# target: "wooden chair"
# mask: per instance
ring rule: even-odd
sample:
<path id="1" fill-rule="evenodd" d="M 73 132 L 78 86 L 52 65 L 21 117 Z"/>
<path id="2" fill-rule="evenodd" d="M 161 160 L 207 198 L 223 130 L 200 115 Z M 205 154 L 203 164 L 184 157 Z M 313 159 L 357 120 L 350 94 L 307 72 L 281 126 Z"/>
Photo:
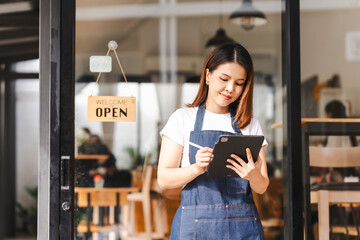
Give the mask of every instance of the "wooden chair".
<path id="1" fill-rule="evenodd" d="M 130 224 L 129 231 L 129 235 L 130 239 L 162 239 L 166 238 L 167 234 L 167 213 L 164 198 L 160 194 L 156 193 L 152 193 L 150 189 L 153 169 L 153 166 L 145 166 L 143 169 L 143 183 L 142 188 L 140 192 L 132 193 L 128 195 L 127 199 L 129 202 L 130 209 L 129 213 L 130 213 L 129 219 Z M 145 233 L 141 233 L 137 232 L 135 221 L 135 202 L 142 202 L 144 220 L 145 226 Z M 155 213 L 151 214 L 151 203 L 153 208 L 154 212 Z M 152 231 L 153 227 L 154 222 L 155 232 Z M 153 214 L 153 220 L 151 217 Z"/>
<path id="2" fill-rule="evenodd" d="M 75 187 L 76 201 L 76 208 L 87 208 L 87 223 L 80 223 L 77 227 L 77 231 L 81 233 L 86 233 L 88 239 L 91 235 L 93 239 L 98 239 L 98 235 L 103 232 L 107 232 L 109 236 L 108 240 L 116 239 L 116 231 L 119 236 L 120 220 L 118 219 L 119 213 L 119 208 L 124 206 L 128 203 L 127 199 L 127 195 L 131 192 L 136 192 L 140 189 L 136 188 L 97 188 L 79 187 Z M 103 220 L 99 212 L 101 207 L 109 207 L 109 214 L 107 217 L 107 221 Z M 91 208 L 93 213 L 91 217 L 91 215 Z"/>
<path id="3" fill-rule="evenodd" d="M 352 204 L 360 203 L 360 183 L 326 183 L 317 185 L 316 187 L 311 189 L 310 198 L 310 202 L 313 204 L 318 204 L 319 234 L 319 239 L 324 240 L 328 240 L 330 231 L 329 222 L 329 204 Z M 336 147 L 332 148 L 328 147 L 319 147 L 309 146 L 309 163 L 310 167 L 334 167 L 338 168 L 353 167 L 360 167 L 360 147 Z M 354 228 L 352 226 L 347 229 L 343 226 L 337 226 L 332 228 L 332 232 L 340 232 L 338 233 L 346 232 L 350 234 L 349 228 L 350 229 Z M 360 233 L 356 225 L 357 230 L 352 232 Z"/>

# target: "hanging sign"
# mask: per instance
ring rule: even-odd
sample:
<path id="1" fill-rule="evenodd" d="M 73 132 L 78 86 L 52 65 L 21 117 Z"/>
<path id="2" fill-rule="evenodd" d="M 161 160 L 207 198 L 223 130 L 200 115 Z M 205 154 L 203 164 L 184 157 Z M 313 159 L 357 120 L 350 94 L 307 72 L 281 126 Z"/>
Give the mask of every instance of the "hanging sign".
<path id="1" fill-rule="evenodd" d="M 118 46 L 115 41 L 110 41 L 108 44 L 108 51 L 105 57 L 97 56 L 90 61 L 90 69 L 92 61 L 94 63 L 93 70 L 99 72 L 96 82 L 95 87 L 99 80 L 102 72 L 107 71 L 111 71 L 111 67 L 109 70 L 106 66 L 111 66 L 111 58 L 108 56 L 111 50 L 113 50 L 120 68 L 125 80 L 127 86 L 131 94 L 131 97 L 109 96 L 92 96 L 92 93 L 88 98 L 88 121 L 115 122 L 127 122 L 136 121 L 136 99 L 133 95 L 127 83 L 127 80 L 119 59 L 115 50 Z M 108 61 L 110 64 L 106 65 Z"/>
<path id="2" fill-rule="evenodd" d="M 111 72 L 112 70 L 112 58 L 109 56 L 91 56 L 90 59 L 90 71 L 93 72 Z"/>
<path id="3" fill-rule="evenodd" d="M 107 96 L 88 96 L 88 121 L 100 121 L 105 122 L 126 121 L 136 121 L 136 97 L 129 97 Z"/>

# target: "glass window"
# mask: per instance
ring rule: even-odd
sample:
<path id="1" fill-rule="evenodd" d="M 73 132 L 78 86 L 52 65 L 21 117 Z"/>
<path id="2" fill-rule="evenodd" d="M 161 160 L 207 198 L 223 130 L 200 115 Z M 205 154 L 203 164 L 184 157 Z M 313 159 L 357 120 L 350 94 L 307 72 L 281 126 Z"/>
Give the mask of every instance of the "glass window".
<path id="1" fill-rule="evenodd" d="M 341 239 L 347 237 L 351 238 L 357 236 L 357 232 L 351 231 L 359 220 L 359 209 L 354 204 L 359 200 L 352 194 L 358 194 L 359 176 L 360 176 L 358 159 L 360 155 L 359 146 L 360 124 L 359 90 L 360 86 L 357 82 L 359 74 L 360 52 L 359 53 L 360 29 L 357 23 L 360 19 L 360 9 L 356 3 L 343 1 L 338 2 L 324 1 L 320 3 L 301 1 L 301 79 L 302 115 L 305 137 L 304 156 L 309 165 L 309 176 L 305 176 L 310 187 L 309 192 L 311 204 L 308 209 L 308 215 L 312 217 L 309 225 L 311 234 L 314 239 Z M 334 205 L 334 196 L 338 199 Z M 324 207 L 319 207 L 320 201 Z"/>

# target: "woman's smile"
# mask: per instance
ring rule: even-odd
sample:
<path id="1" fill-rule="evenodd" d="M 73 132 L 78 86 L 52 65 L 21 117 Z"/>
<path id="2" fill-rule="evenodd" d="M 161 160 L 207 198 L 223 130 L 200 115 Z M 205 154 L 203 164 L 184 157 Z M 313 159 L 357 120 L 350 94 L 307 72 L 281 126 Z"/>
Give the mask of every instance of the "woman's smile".
<path id="1" fill-rule="evenodd" d="M 230 100 L 232 98 L 231 95 L 229 95 L 225 93 L 220 93 L 221 96 L 226 100 Z"/>

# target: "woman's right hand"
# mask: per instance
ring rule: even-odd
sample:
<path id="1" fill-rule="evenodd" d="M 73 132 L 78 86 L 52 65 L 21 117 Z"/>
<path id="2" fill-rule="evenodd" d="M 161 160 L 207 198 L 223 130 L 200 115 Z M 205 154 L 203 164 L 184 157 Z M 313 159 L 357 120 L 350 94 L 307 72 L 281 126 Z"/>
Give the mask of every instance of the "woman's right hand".
<path id="1" fill-rule="evenodd" d="M 199 149 L 196 154 L 195 157 L 195 162 L 196 170 L 199 175 L 204 173 L 206 170 L 209 164 L 212 160 L 213 156 L 212 151 L 213 153 L 213 149 L 208 147 L 204 147 L 200 149 Z"/>

